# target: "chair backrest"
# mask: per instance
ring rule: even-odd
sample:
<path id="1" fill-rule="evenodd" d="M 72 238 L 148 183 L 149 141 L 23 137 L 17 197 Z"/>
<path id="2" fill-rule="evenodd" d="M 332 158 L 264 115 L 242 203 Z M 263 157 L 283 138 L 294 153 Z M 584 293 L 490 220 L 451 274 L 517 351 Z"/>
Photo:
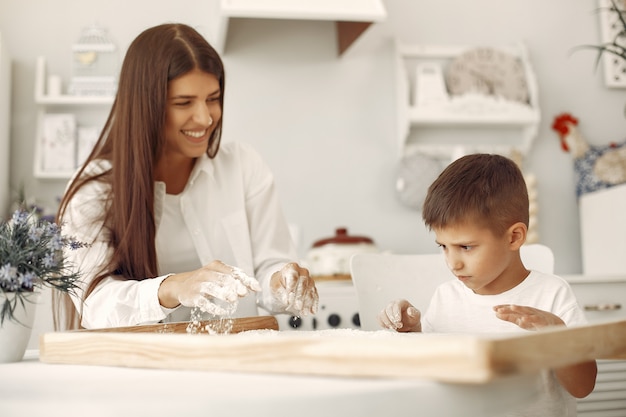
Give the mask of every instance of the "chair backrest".
<path id="1" fill-rule="evenodd" d="M 351 259 L 351 276 L 357 293 L 360 322 L 363 330 L 380 330 L 377 318 L 378 313 L 394 299 L 403 298 L 408 300 L 423 312 L 427 309 L 431 298 L 437 286 L 449 279 L 456 279 L 449 270 L 442 254 L 412 254 L 361 253 L 353 255 Z M 527 268 L 547 273 L 553 273 L 554 267 L 554 257 L 550 247 L 538 244 L 522 245 L 521 254 L 522 260 Z"/>
<path id="2" fill-rule="evenodd" d="M 547 246 L 540 244 L 526 244 L 521 247 L 520 254 L 522 261 L 527 269 L 535 270 L 546 273 L 553 274 L 555 262 L 554 255 L 551 249 Z"/>

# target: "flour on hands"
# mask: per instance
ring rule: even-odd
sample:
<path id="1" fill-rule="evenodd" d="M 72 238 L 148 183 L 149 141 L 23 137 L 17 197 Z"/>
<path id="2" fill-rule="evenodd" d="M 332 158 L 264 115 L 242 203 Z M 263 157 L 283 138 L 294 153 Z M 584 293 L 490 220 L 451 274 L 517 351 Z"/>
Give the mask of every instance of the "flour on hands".
<path id="1" fill-rule="evenodd" d="M 210 269 L 202 269 L 187 280 L 184 290 L 179 295 L 179 300 L 181 304 L 188 307 L 197 308 L 204 312 L 217 316 L 230 316 L 236 311 L 239 299 L 246 296 L 251 292 L 256 292 L 261 290 L 260 284 L 256 279 L 245 274 L 241 269 L 234 267 L 230 267 L 230 273 L 220 272 Z"/>
<path id="2" fill-rule="evenodd" d="M 272 275 L 270 283 L 270 294 L 264 295 L 275 312 L 283 312 L 298 316 L 303 315 L 316 314 L 318 307 L 319 299 L 314 280 L 310 276 L 308 270 L 295 263 L 289 263 L 280 270 Z"/>

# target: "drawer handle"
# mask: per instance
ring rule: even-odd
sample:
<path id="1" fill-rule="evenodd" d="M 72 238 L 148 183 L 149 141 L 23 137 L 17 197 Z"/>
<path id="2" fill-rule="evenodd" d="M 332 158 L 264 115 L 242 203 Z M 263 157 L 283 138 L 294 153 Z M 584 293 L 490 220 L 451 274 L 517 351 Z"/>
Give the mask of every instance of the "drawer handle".
<path id="1" fill-rule="evenodd" d="M 614 304 L 605 304 L 585 305 L 583 310 L 588 311 L 612 311 L 619 310 L 622 308 L 621 304 L 617 303 L 612 303 Z"/>

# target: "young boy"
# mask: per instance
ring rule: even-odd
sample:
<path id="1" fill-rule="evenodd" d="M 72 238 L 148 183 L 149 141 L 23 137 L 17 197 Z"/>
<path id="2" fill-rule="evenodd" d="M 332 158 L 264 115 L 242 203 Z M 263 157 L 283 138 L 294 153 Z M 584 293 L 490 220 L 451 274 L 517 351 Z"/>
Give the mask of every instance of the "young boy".
<path id="1" fill-rule="evenodd" d="M 526 240 L 529 217 L 529 203 L 526 185 L 521 171 L 513 161 L 500 155 L 474 154 L 462 157 L 450 164 L 430 186 L 424 203 L 422 215 L 426 225 L 435 233 L 437 243 L 443 250 L 447 265 L 458 279 L 446 282 L 438 287 L 424 316 L 406 300 L 397 300 L 390 303 L 378 316 L 381 326 L 401 332 L 476 333 L 521 332 L 556 325 L 578 325 L 587 322 L 568 283 L 560 277 L 526 269 L 520 257 L 520 248 Z M 595 360 L 547 371 L 543 375 L 544 386 L 539 402 L 515 415 L 524 416 L 576 416 L 576 398 L 586 397 L 594 389 L 597 371 Z"/>

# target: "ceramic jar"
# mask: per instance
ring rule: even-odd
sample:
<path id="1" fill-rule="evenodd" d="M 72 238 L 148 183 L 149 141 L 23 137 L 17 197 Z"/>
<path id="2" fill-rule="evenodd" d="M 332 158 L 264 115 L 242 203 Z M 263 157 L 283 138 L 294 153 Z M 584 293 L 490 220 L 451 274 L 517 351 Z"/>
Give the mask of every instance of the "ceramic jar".
<path id="1" fill-rule="evenodd" d="M 337 228 L 335 236 L 319 240 L 314 243 L 307 256 L 307 263 L 312 277 L 317 278 L 346 279 L 350 279 L 350 260 L 352 256 L 357 253 L 370 252 L 379 252 L 374 242 L 371 238 L 363 236 L 355 236 L 349 235 L 346 228 Z"/>

